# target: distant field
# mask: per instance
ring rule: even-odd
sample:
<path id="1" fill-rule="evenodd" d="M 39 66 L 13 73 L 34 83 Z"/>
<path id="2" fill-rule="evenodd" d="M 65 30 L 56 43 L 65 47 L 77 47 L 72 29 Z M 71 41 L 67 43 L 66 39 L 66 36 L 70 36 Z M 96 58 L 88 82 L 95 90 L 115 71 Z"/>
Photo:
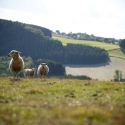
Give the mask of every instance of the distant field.
<path id="1" fill-rule="evenodd" d="M 108 51 L 110 57 L 111 56 L 123 58 L 125 58 L 125 54 L 121 51 L 119 46 L 117 45 L 109 44 L 101 42 L 97 42 L 84 40 L 77 40 L 64 37 L 60 36 L 53 36 L 53 39 L 57 39 L 61 41 L 63 45 L 67 45 L 67 43 L 79 44 L 88 45 L 95 47 L 99 47 L 104 49 Z"/>
<path id="2" fill-rule="evenodd" d="M 119 70 L 122 71 L 122 78 L 125 79 L 125 69 L 124 71 L 125 63 L 125 59 L 114 57 L 110 57 L 110 61 L 106 63 L 101 64 L 89 65 L 77 65 L 69 64 L 65 65 L 66 73 L 68 75 L 70 74 L 74 76 L 81 75 L 85 75 L 90 77 L 94 79 L 105 80 L 109 80 L 113 79 L 115 74 L 115 70 Z"/>
<path id="3" fill-rule="evenodd" d="M 123 58 L 125 58 L 125 54 L 119 49 L 115 49 L 113 50 L 109 50 L 108 52 L 110 57 L 111 56 Z"/>
<path id="4" fill-rule="evenodd" d="M 79 44 L 88 45 L 96 47 L 98 47 L 108 50 L 117 49 L 121 48 L 117 45 L 109 44 L 101 42 L 97 42 L 84 40 L 79 40 L 71 39 L 63 37 L 61 37 L 53 36 L 53 39 L 57 39 L 61 41 L 63 45 L 67 45 L 67 43 Z"/>

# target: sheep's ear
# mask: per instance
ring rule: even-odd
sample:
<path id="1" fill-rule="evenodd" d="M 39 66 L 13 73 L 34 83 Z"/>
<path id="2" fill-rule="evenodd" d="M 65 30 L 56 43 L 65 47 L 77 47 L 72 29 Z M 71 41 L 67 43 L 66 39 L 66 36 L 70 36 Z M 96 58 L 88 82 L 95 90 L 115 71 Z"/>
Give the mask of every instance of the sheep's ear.
<path id="1" fill-rule="evenodd" d="M 18 51 L 18 54 L 20 54 L 22 53 Z"/>

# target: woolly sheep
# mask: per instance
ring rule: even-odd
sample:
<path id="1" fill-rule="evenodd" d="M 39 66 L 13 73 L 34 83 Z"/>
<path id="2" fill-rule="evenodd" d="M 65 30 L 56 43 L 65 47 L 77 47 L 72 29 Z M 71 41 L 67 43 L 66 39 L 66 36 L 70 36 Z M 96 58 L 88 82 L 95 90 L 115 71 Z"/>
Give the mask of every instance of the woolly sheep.
<path id="1" fill-rule="evenodd" d="M 27 77 L 34 77 L 35 76 L 36 68 L 31 68 L 33 69 L 24 69 L 24 76 Z"/>
<path id="2" fill-rule="evenodd" d="M 38 67 L 37 73 L 40 78 L 42 77 L 42 78 L 46 76 L 48 74 L 49 70 L 49 68 L 46 63 L 41 63 Z"/>
<path id="3" fill-rule="evenodd" d="M 22 58 L 21 56 L 20 58 L 20 54 L 21 52 L 14 50 L 13 50 L 8 54 L 8 58 L 9 57 L 13 58 L 10 60 L 9 67 L 10 70 L 13 74 L 15 78 L 17 78 L 18 81 L 18 74 L 23 70 L 24 66 L 24 62 Z"/>

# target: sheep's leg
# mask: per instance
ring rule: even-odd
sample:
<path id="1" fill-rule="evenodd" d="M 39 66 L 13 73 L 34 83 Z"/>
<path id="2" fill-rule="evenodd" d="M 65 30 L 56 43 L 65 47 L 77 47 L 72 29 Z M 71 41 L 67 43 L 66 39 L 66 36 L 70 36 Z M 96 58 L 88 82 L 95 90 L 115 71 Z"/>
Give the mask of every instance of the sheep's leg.
<path id="1" fill-rule="evenodd" d="M 13 74 L 13 79 L 15 79 L 15 74 Z"/>
<path id="2" fill-rule="evenodd" d="M 39 78 L 42 79 L 43 79 L 43 75 L 39 75 Z"/>
<path id="3" fill-rule="evenodd" d="M 18 79 L 18 74 L 16 75 L 17 77 L 17 81 Z"/>
<path id="4" fill-rule="evenodd" d="M 14 72 L 13 77 L 10 77 L 14 80 L 16 80 L 16 74 Z"/>

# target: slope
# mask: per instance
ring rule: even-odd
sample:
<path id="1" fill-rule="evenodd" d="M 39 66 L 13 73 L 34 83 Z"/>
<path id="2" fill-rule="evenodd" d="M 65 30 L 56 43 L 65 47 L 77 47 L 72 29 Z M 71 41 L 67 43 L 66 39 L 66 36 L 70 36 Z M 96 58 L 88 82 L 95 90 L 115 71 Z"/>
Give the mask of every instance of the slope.
<path id="1" fill-rule="evenodd" d="M 102 48 L 108 51 L 110 57 L 111 56 L 123 58 L 125 58 L 125 53 L 121 51 L 120 47 L 118 45 L 105 43 L 103 42 L 92 41 L 82 40 L 77 40 L 66 37 L 64 37 L 60 35 L 59 37 L 59 35 L 55 36 L 56 35 L 52 36 L 53 39 L 60 40 L 64 46 L 68 44 L 69 43 L 76 44 L 89 45 L 90 46 Z"/>
<path id="2" fill-rule="evenodd" d="M 37 79 L 20 79 L 20 81 L 12 81 L 8 78 L 0 77 L 0 124 L 3 125 L 61 125 L 124 125 L 125 121 L 125 82 L 121 83 L 108 81 L 101 81 L 93 80 L 89 81 L 87 80 L 69 79 L 49 78 L 45 80 Z"/>

